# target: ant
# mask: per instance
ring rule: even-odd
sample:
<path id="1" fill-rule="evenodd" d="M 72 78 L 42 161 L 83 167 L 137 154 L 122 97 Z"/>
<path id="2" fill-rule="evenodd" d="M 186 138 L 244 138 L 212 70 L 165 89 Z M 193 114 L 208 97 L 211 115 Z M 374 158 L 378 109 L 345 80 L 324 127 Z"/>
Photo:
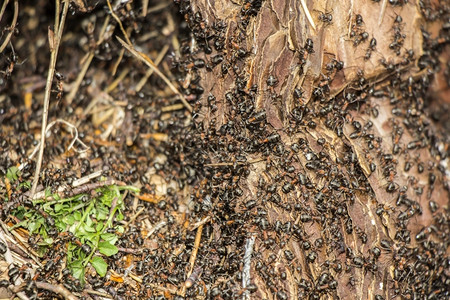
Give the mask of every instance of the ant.
<path id="1" fill-rule="evenodd" d="M 318 19 L 324 23 L 331 24 L 333 18 L 331 13 L 323 13 L 319 15 Z"/>
<path id="2" fill-rule="evenodd" d="M 61 101 L 63 94 L 63 85 L 65 78 L 65 76 L 59 72 L 57 71 L 55 71 L 55 76 L 57 81 L 56 90 L 53 91 L 57 93 L 57 94 L 56 98 L 59 104 L 60 100 Z"/>

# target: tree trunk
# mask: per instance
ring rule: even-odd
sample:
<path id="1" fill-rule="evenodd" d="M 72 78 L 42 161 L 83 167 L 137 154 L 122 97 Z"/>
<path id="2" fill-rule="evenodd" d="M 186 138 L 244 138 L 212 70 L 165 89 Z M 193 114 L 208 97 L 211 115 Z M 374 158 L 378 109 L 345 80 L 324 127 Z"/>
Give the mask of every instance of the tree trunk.
<path id="1" fill-rule="evenodd" d="M 442 113 L 449 102 L 449 83 L 442 80 L 448 72 L 448 53 L 440 55 L 448 47 L 448 11 L 439 2 L 413 1 L 223 1 L 199 0 L 180 3 L 180 9 L 191 29 L 195 42 L 191 47 L 194 65 L 201 66 L 200 58 L 206 61 L 206 68 L 191 69 L 201 80 L 185 83 L 187 93 L 204 93 L 195 106 L 196 127 L 190 137 L 192 149 L 185 152 L 198 163 L 192 166 L 205 178 L 193 193 L 199 217 L 208 215 L 212 218 L 210 239 L 203 238 L 201 252 L 221 266 L 205 265 L 202 276 L 211 298 L 223 299 L 241 296 L 254 299 L 390 299 L 394 298 L 435 299 L 447 297 L 450 289 L 449 258 L 449 212 L 448 123 Z"/>

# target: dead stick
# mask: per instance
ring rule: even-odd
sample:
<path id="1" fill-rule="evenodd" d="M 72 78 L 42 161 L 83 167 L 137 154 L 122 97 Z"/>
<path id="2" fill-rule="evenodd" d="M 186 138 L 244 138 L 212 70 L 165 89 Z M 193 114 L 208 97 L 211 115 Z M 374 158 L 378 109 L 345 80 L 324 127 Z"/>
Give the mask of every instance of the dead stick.
<path id="1" fill-rule="evenodd" d="M 191 278 L 190 277 L 194 269 L 196 258 L 198 251 L 200 245 L 202 232 L 203 228 L 203 224 L 201 224 L 198 228 L 195 239 L 194 244 L 194 245 L 189 261 L 190 265 L 190 269 L 187 275 L 187 278 Z M 182 294 L 185 295 L 186 288 L 188 287 L 187 284 L 184 284 L 182 288 Z"/>
<path id="2" fill-rule="evenodd" d="M 0 20 L 1 22 L 4 13 L 6 9 L 6 7 L 9 2 L 9 0 L 5 0 L 3 3 L 2 8 L 0 12 Z"/>
<path id="3" fill-rule="evenodd" d="M 54 285 L 49 283 L 37 281 L 35 283 L 37 288 L 40 289 L 44 289 L 60 295 L 64 297 L 65 299 L 70 300 L 78 300 L 79 298 L 73 295 L 69 290 L 64 287 L 60 285 Z"/>
<path id="4" fill-rule="evenodd" d="M 0 53 L 2 53 L 4 49 L 5 49 L 11 38 L 13 33 L 14 33 L 15 26 L 17 22 L 19 8 L 18 4 L 18 0 L 15 0 L 14 3 L 14 13 L 13 18 L 9 32 L 0 48 Z"/>
<path id="5" fill-rule="evenodd" d="M 44 102 L 44 107 L 42 119 L 41 137 L 40 142 L 41 146 L 39 150 L 38 158 L 34 175 L 30 198 L 32 199 L 35 193 L 40 175 L 40 171 L 42 164 L 43 156 L 45 145 L 45 135 L 47 126 L 47 122 L 51 90 L 58 52 L 66 17 L 68 11 L 69 1 L 65 0 L 61 20 L 56 33 L 56 38 L 52 41 L 50 36 L 49 41 L 50 45 L 54 44 L 54 48 L 50 47 L 51 56 L 50 61 L 45 91 Z M 59 4 L 56 7 L 56 15 L 59 16 Z M 50 28 L 49 31 L 50 34 Z"/>
<path id="6" fill-rule="evenodd" d="M 202 232 L 204 224 L 200 224 L 202 225 L 199 225 L 196 235 L 194 243 L 194 247 L 189 261 L 190 265 L 190 270 L 188 274 L 188 278 L 191 275 L 193 270 L 197 254 L 200 244 Z"/>

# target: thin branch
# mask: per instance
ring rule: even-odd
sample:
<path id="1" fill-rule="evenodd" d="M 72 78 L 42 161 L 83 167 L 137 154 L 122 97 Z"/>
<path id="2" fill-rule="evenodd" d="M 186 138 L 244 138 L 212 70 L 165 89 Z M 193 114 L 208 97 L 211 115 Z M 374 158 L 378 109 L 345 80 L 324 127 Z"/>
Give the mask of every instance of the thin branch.
<path id="1" fill-rule="evenodd" d="M 178 103 L 176 104 L 175 104 L 167 106 L 161 108 L 161 112 L 169 112 L 177 110 L 180 110 L 184 108 L 184 105 L 179 103 Z"/>
<path id="2" fill-rule="evenodd" d="M 38 259 L 36 258 L 40 256 L 34 250 L 30 248 L 20 235 L 14 230 L 10 228 L 0 220 L 0 226 L 3 230 L 5 234 L 5 237 L 10 240 L 11 243 L 16 243 L 16 246 L 22 250 L 24 252 L 40 267 L 42 267 L 42 265 Z"/>
<path id="3" fill-rule="evenodd" d="M 37 288 L 40 289 L 44 289 L 60 295 L 64 297 L 64 299 L 71 300 L 78 300 L 79 298 L 74 295 L 67 289 L 61 285 L 55 285 L 45 282 L 36 281 L 35 283 Z"/>
<path id="4" fill-rule="evenodd" d="M 142 12 L 141 16 L 146 17 L 148 9 L 149 0 L 143 0 L 142 3 Z"/>
<path id="5" fill-rule="evenodd" d="M 54 44 L 54 48 L 50 47 L 51 55 L 48 74 L 45 92 L 44 101 L 44 107 L 42 119 L 41 137 L 40 142 L 41 145 L 38 158 L 34 175 L 30 198 L 32 199 L 36 190 L 40 175 L 40 171 L 42 164 L 43 156 L 45 145 L 45 136 L 47 125 L 48 112 L 52 85 L 53 79 L 59 47 L 61 40 L 69 5 L 69 1 L 65 0 L 61 19 L 60 24 L 58 27 L 58 32 L 56 32 L 56 37 L 54 41 L 49 40 L 50 45 Z M 55 14 L 59 15 L 59 10 L 57 10 Z"/>
<path id="6" fill-rule="evenodd" d="M 85 292 L 89 294 L 99 296 L 104 298 L 113 299 L 114 299 L 111 295 L 104 293 L 89 289 L 84 289 Z"/>
<path id="7" fill-rule="evenodd" d="M 147 13 L 147 14 L 152 13 L 154 13 L 161 10 L 165 8 L 171 4 L 169 1 L 165 1 L 161 2 L 161 3 L 154 6 L 150 8 L 148 8 Z"/>
<path id="8" fill-rule="evenodd" d="M 180 99 L 186 108 L 191 112 L 193 111 L 192 107 L 178 90 L 169 80 L 156 66 L 152 60 L 149 57 L 142 53 L 136 50 L 131 46 L 124 42 L 123 40 L 116 36 L 118 40 L 122 45 L 124 47 L 132 54 L 141 61 L 143 62 L 157 74 L 168 86 L 172 91 L 180 97 Z"/>
<path id="9" fill-rule="evenodd" d="M 125 68 L 119 75 L 104 91 L 105 93 L 109 93 L 115 89 L 118 85 L 121 81 L 122 82 L 125 77 L 126 77 L 130 70 L 129 68 Z M 123 56 L 122 51 L 123 53 L 125 49 L 122 49 L 121 54 Z M 114 71 L 113 74 L 115 73 Z"/>
<path id="10" fill-rule="evenodd" d="M 148 239 L 152 234 L 160 229 L 166 225 L 168 223 L 165 221 L 161 221 L 158 223 L 149 230 L 145 238 L 146 239 Z"/>
<path id="11" fill-rule="evenodd" d="M 9 2 L 9 0 L 5 0 L 3 3 L 2 8 L 0 12 L 0 21 L 1 21 L 6 8 Z"/>
<path id="12" fill-rule="evenodd" d="M 200 221 L 191 225 L 189 228 L 190 231 L 192 231 L 198 228 L 198 227 L 207 223 L 212 219 L 210 218 L 212 217 L 208 216 L 206 217 Z"/>
<path id="13" fill-rule="evenodd" d="M 17 22 L 19 8 L 18 4 L 18 0 L 15 0 L 14 3 L 14 12 L 13 19 L 11 25 L 9 29 L 9 33 L 7 35 L 5 40 L 1 46 L 0 47 L 0 53 L 2 53 L 4 49 L 5 49 L 11 38 L 13 33 L 14 33 L 15 26 Z M 2 8 L 2 15 L 3 13 L 3 6 Z"/>
<path id="14" fill-rule="evenodd" d="M 194 246 L 189 260 L 190 268 L 187 274 L 186 278 L 190 278 L 190 277 L 194 270 L 194 267 L 198 250 L 200 246 L 202 232 L 203 228 L 203 224 L 202 224 L 198 227 L 194 242 Z M 182 294 L 185 295 L 186 288 L 190 287 L 186 283 L 182 288 Z"/>
<path id="15" fill-rule="evenodd" d="M 132 216 L 130 218 L 127 222 L 124 223 L 124 227 L 127 228 L 128 228 L 129 224 L 133 223 L 138 216 L 147 209 L 143 207 L 141 209 Z"/>
<path id="16" fill-rule="evenodd" d="M 46 131 L 46 135 L 50 129 L 57 123 L 62 123 L 74 130 L 72 131 L 71 129 L 71 133 L 73 137 L 73 138 L 67 149 L 68 150 L 74 148 L 74 152 L 83 153 L 85 152 L 90 148 L 78 138 L 78 131 L 76 126 L 66 121 L 61 119 L 58 119 L 48 124 L 45 133 Z M 31 154 L 30 154 L 28 158 L 29 160 L 33 159 L 33 158 L 40 148 L 41 144 L 39 141 L 38 143 Z M 83 150 L 79 150 L 73 147 L 75 143 L 75 142 L 77 142 L 81 144 L 84 148 Z M 28 161 L 24 161 L 18 168 L 20 172 L 28 163 Z"/>

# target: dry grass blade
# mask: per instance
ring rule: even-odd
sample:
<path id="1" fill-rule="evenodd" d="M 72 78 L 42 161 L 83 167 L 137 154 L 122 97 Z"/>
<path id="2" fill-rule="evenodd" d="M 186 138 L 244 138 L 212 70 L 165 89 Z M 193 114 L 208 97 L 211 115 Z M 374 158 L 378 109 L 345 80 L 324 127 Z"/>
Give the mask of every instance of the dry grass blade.
<path id="1" fill-rule="evenodd" d="M 120 19 L 115 13 L 113 9 L 109 0 L 107 0 L 107 4 L 110 10 L 111 14 L 113 17 L 117 22 L 118 23 L 121 30 L 124 35 L 124 36 L 126 40 L 129 45 L 133 45 L 132 44 L 129 38 L 127 33 L 126 32 Z"/>
<path id="2" fill-rule="evenodd" d="M 379 27 L 382 23 L 384 16 L 387 4 L 387 0 L 383 0 L 382 7 L 380 13 L 380 15 L 378 21 L 378 25 Z"/>
<path id="3" fill-rule="evenodd" d="M 142 14 L 141 14 L 144 18 L 147 15 L 149 0 L 143 0 L 142 3 Z"/>
<path id="4" fill-rule="evenodd" d="M 316 27 L 313 20 L 311 15 L 306 5 L 306 4 L 305 0 L 301 0 L 301 4 L 304 11 L 309 22 L 314 30 L 316 30 Z"/>
<path id="5" fill-rule="evenodd" d="M 118 37 L 116 35 L 116 37 L 121 44 L 126 49 L 137 58 L 141 61 L 143 62 L 157 74 L 169 87 L 172 91 L 180 97 L 180 99 L 186 108 L 191 112 L 193 111 L 192 107 L 178 90 L 170 81 L 155 65 L 151 59 L 144 54 L 134 49 L 134 48 Z"/>
<path id="6" fill-rule="evenodd" d="M 136 86 L 135 90 L 138 92 L 142 91 L 141 90 L 153 73 L 154 72 L 153 69 L 149 69 L 144 76 L 138 83 Z M 169 46 L 167 45 L 165 45 L 158 55 L 154 63 L 155 63 L 155 66 L 158 66 L 163 59 L 167 52 L 169 48 Z"/>

